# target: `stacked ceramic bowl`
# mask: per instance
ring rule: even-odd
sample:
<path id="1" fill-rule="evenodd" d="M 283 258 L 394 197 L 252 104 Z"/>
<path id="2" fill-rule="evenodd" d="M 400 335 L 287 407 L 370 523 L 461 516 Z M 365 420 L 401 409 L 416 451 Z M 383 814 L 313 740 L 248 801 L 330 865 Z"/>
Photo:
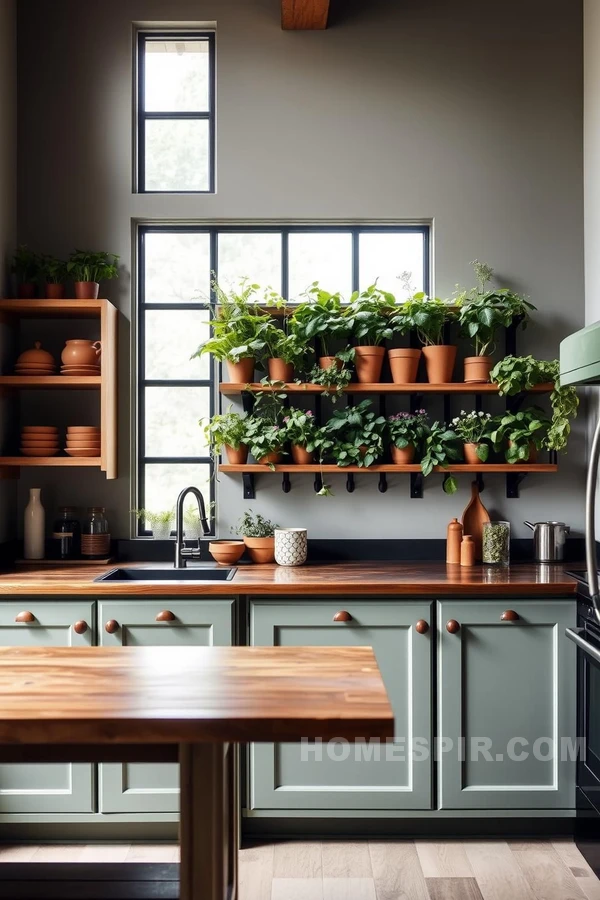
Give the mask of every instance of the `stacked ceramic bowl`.
<path id="1" fill-rule="evenodd" d="M 21 444 L 20 451 L 22 455 L 32 457 L 51 457 L 56 455 L 59 450 L 59 440 L 58 429 L 53 426 L 23 426 L 21 434 Z"/>
<path id="2" fill-rule="evenodd" d="M 41 348 L 41 343 L 37 341 L 34 348 L 21 353 L 17 360 L 15 367 L 15 374 L 23 376 L 46 376 L 55 374 L 56 370 L 56 366 L 54 358 L 50 353 Z"/>
<path id="3" fill-rule="evenodd" d="M 101 437 L 100 428 L 91 426 L 68 426 L 66 434 L 66 444 L 65 451 L 69 456 L 76 457 L 99 457 L 101 454 Z"/>

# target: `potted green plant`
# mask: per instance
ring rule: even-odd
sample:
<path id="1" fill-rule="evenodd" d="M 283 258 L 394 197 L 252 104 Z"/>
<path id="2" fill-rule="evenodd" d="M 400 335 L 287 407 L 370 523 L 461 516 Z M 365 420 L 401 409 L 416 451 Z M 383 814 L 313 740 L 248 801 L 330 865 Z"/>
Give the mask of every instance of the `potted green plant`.
<path id="1" fill-rule="evenodd" d="M 371 410 L 371 400 L 364 400 L 356 406 L 334 411 L 333 415 L 323 428 L 324 432 L 333 439 L 333 446 L 330 452 L 338 466 L 343 467 L 354 465 L 361 467 L 369 467 L 384 455 L 384 436 L 386 425 L 385 416 L 379 416 Z"/>
<path id="2" fill-rule="evenodd" d="M 321 385 L 325 388 L 323 395 L 329 397 L 334 404 L 342 394 L 344 389 L 350 384 L 352 379 L 352 363 L 354 359 L 354 347 L 347 347 L 332 357 L 321 358 L 319 365 L 314 366 L 308 374 L 309 383 Z M 330 364 L 326 367 L 322 366 L 323 359 L 329 360 Z"/>
<path id="3" fill-rule="evenodd" d="M 490 436 L 496 450 L 505 449 L 505 458 L 508 463 L 536 463 L 539 449 L 547 446 L 548 431 L 551 423 L 545 411 L 536 406 L 514 411 L 508 411 L 496 419 Z"/>
<path id="4" fill-rule="evenodd" d="M 45 282 L 45 298 L 50 299 L 63 299 L 65 294 L 65 282 L 67 278 L 67 263 L 49 255 L 44 255 L 41 259 L 41 272 Z"/>
<path id="5" fill-rule="evenodd" d="M 314 282 L 304 294 L 309 300 L 298 305 L 289 323 L 290 331 L 295 334 L 304 346 L 308 346 L 317 338 L 321 346 L 320 368 L 327 369 L 334 365 L 341 366 L 339 354 L 335 354 L 334 345 L 337 340 L 347 340 L 351 326 L 344 314 L 346 308 L 339 293 L 331 294 L 319 287 L 318 282 Z"/>
<path id="6" fill-rule="evenodd" d="M 304 410 L 291 407 L 286 413 L 283 419 L 286 440 L 290 445 L 290 450 L 293 462 L 299 465 L 308 465 L 314 463 L 315 439 L 318 429 L 314 415 L 311 410 Z"/>
<path id="7" fill-rule="evenodd" d="M 139 509 L 132 511 L 139 521 L 145 523 L 145 526 L 151 528 L 153 540 L 169 540 L 173 526 L 174 514 L 174 509 L 156 512 L 144 509 Z"/>
<path id="8" fill-rule="evenodd" d="M 493 268 L 476 260 L 472 263 L 478 282 L 478 287 L 470 291 L 463 292 L 457 296 L 458 316 L 462 335 L 472 340 L 474 344 L 475 355 L 464 359 L 464 382 L 483 383 L 488 381 L 493 364 L 492 354 L 495 348 L 496 335 L 499 328 L 507 328 L 517 320 L 525 326 L 529 318 L 529 313 L 536 308 L 525 298 L 508 289 L 486 290 L 486 286 L 493 275 Z"/>
<path id="9" fill-rule="evenodd" d="M 428 382 L 438 384 L 451 383 L 457 349 L 455 345 L 444 344 L 444 327 L 449 320 L 449 303 L 436 298 L 430 298 L 423 292 L 418 292 L 403 303 L 393 317 L 391 324 L 392 329 L 402 332 L 415 331 L 423 346 L 422 352 L 425 358 Z"/>
<path id="10" fill-rule="evenodd" d="M 212 336 L 201 344 L 191 358 L 196 358 L 210 352 L 215 359 L 226 362 L 230 381 L 235 383 L 246 384 L 253 381 L 256 359 L 264 353 L 266 331 L 271 323 L 270 316 L 262 312 L 253 299 L 259 290 L 259 285 L 250 283 L 248 279 L 243 278 L 238 289 L 228 292 L 213 278 L 212 289 L 216 299 L 217 310 L 211 319 Z"/>
<path id="11" fill-rule="evenodd" d="M 31 299 L 35 297 L 36 293 L 36 283 L 40 273 L 41 263 L 39 255 L 30 250 L 27 245 L 23 244 L 18 246 L 15 251 L 11 265 L 11 272 L 16 276 L 17 286 L 17 295 L 19 299 Z"/>
<path id="12" fill-rule="evenodd" d="M 265 330 L 263 355 L 266 360 L 268 376 L 271 380 L 286 383 L 293 382 L 295 371 L 301 371 L 306 353 L 311 351 L 302 341 L 297 333 L 293 330 L 287 331 L 270 322 Z"/>
<path id="13" fill-rule="evenodd" d="M 242 515 L 235 527 L 231 529 L 233 533 L 241 535 L 251 558 L 254 563 L 273 563 L 275 556 L 275 546 L 274 531 L 280 526 L 265 518 L 260 514 L 254 514 L 250 509 Z"/>
<path id="14" fill-rule="evenodd" d="M 485 463 L 488 459 L 489 455 L 491 435 L 493 426 L 493 420 L 491 415 L 482 411 L 474 411 L 468 412 L 461 410 L 460 415 L 454 418 L 451 423 L 453 430 L 463 442 L 463 450 L 465 462 L 469 464 Z"/>
<path id="15" fill-rule="evenodd" d="M 388 350 L 388 357 L 393 384 L 411 384 L 416 382 L 421 352 L 421 348 L 405 347 L 393 347 Z M 397 334 L 403 336 L 412 331 L 412 323 L 408 321 L 407 317 L 402 315 L 402 306 L 395 305 L 390 311 L 390 325 L 393 336 Z M 415 290 L 412 284 L 412 273 L 404 270 L 399 277 L 402 284 L 403 295 L 408 299 L 414 296 Z"/>
<path id="16" fill-rule="evenodd" d="M 424 449 L 424 453 L 421 460 L 421 471 L 425 477 L 431 474 L 436 466 L 447 468 L 451 463 L 461 460 L 461 448 L 459 436 L 445 423 L 436 421 L 432 425 L 427 427 Z M 450 475 L 443 480 L 443 490 L 449 494 L 454 494 L 458 486 L 455 478 Z"/>
<path id="17" fill-rule="evenodd" d="M 246 419 L 244 434 L 244 441 L 252 455 L 258 463 L 273 468 L 275 464 L 281 462 L 283 454 L 283 445 L 285 441 L 285 431 L 279 424 L 273 423 L 259 416 L 250 416 Z"/>
<path id="18" fill-rule="evenodd" d="M 381 291 L 375 282 L 362 292 L 354 292 L 345 313 L 350 326 L 350 333 L 355 341 L 355 365 L 357 378 L 360 383 L 376 383 L 380 381 L 385 352 L 384 341 L 391 339 L 393 333 L 389 320 L 390 311 L 395 302 L 394 297 Z"/>
<path id="19" fill-rule="evenodd" d="M 247 462 L 248 454 L 248 447 L 245 442 L 247 422 L 247 415 L 231 412 L 231 407 L 226 413 L 216 414 L 204 425 L 204 434 L 213 454 L 218 455 L 225 449 L 229 464 L 236 465 L 242 465 Z M 200 420 L 201 425 L 206 420 Z"/>
<path id="20" fill-rule="evenodd" d="M 536 385 L 545 384 L 551 385 L 550 400 L 552 411 L 552 418 L 546 438 L 547 450 L 560 451 L 566 448 L 571 429 L 571 420 L 577 416 L 579 400 L 575 386 L 561 386 L 559 378 L 559 360 L 538 360 L 530 356 L 519 357 L 507 356 L 495 366 L 490 375 L 492 382 L 497 384 L 500 395 L 512 395 L 529 390 Z"/>
<path id="21" fill-rule="evenodd" d="M 388 417 L 387 424 L 391 442 L 391 451 L 392 461 L 398 465 L 408 465 L 413 463 L 416 452 L 422 450 L 427 432 L 427 412 L 422 408 L 413 413 L 401 412 Z"/>
<path id="22" fill-rule="evenodd" d="M 87 251 L 75 250 L 71 255 L 67 264 L 67 272 L 73 280 L 76 299 L 96 299 L 99 294 L 100 281 L 118 278 L 118 268 L 119 256 L 105 251 Z"/>

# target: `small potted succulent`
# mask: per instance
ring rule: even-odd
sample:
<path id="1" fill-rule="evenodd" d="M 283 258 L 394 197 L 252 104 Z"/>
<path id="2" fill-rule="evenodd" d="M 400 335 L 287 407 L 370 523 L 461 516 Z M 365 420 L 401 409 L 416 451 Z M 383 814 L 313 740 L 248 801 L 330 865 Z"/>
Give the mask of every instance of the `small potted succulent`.
<path id="1" fill-rule="evenodd" d="M 413 413 L 403 412 L 390 416 L 387 421 L 391 442 L 391 453 L 393 464 L 402 465 L 408 465 L 414 462 L 416 450 L 420 452 L 423 446 L 427 432 L 427 412 L 422 408 Z"/>
<path id="2" fill-rule="evenodd" d="M 258 563 L 272 563 L 275 559 L 275 544 L 274 531 L 280 526 L 249 510 L 242 515 L 235 527 L 231 527 L 232 532 L 242 536 L 245 545 L 253 562 Z"/>
<path id="3" fill-rule="evenodd" d="M 132 510 L 139 521 L 145 523 L 145 526 L 152 531 L 152 538 L 155 540 L 166 540 L 170 539 L 174 518 L 174 509 L 156 512 L 144 509 Z"/>
<path id="4" fill-rule="evenodd" d="M 421 471 L 425 477 L 431 474 L 436 466 L 447 468 L 451 463 L 461 460 L 461 446 L 459 436 L 445 423 L 436 421 L 431 426 L 427 426 L 427 430 L 424 447 L 424 451 L 421 461 Z M 443 491 L 449 494 L 454 494 L 458 487 L 456 479 L 450 475 L 443 480 Z"/>
<path id="5" fill-rule="evenodd" d="M 236 465 L 242 465 L 247 462 L 248 454 L 248 447 L 245 442 L 247 422 L 247 415 L 231 412 L 231 407 L 226 413 L 214 415 L 204 426 L 204 434 L 213 454 L 218 455 L 225 449 L 229 464 Z"/>
<path id="6" fill-rule="evenodd" d="M 493 420 L 491 415 L 482 411 L 474 411 L 468 412 L 461 410 L 460 415 L 454 418 L 451 423 L 453 430 L 463 442 L 464 461 L 468 464 L 486 463 L 489 455 L 491 435 L 493 428 Z"/>
<path id="7" fill-rule="evenodd" d="M 534 406 L 513 412 L 509 411 L 497 418 L 494 423 L 495 427 L 491 434 L 491 439 L 496 450 L 505 449 L 505 457 L 507 462 L 511 464 L 519 463 L 536 463 L 539 449 L 547 446 L 548 433 L 551 423 L 544 410 Z"/>
<path id="8" fill-rule="evenodd" d="M 322 429 L 334 441 L 330 452 L 339 467 L 354 465 L 361 467 L 369 467 L 382 457 L 384 452 L 384 436 L 386 425 L 385 417 L 376 415 L 371 409 L 371 400 L 364 400 L 356 406 L 334 411 L 332 417 Z"/>
<path id="9" fill-rule="evenodd" d="M 265 331 L 263 355 L 267 363 L 268 376 L 271 380 L 283 383 L 293 382 L 295 372 L 302 369 L 304 358 L 308 349 L 294 330 L 287 332 L 273 323 L 269 324 Z"/>
<path id="10" fill-rule="evenodd" d="M 449 308 L 450 304 L 437 298 L 430 298 L 423 292 L 417 292 L 401 306 L 392 319 L 391 328 L 402 333 L 415 330 L 423 346 L 422 352 L 425 359 L 428 381 L 437 384 L 451 383 L 457 349 L 455 345 L 444 344 L 444 327 L 449 320 Z"/>
<path id="11" fill-rule="evenodd" d="M 312 464 L 314 460 L 316 441 L 318 430 L 313 411 L 290 408 L 283 419 L 286 440 L 290 443 L 290 451 L 294 463 L 300 465 Z"/>
<path id="12" fill-rule="evenodd" d="M 41 272 L 45 282 L 45 299 L 63 299 L 65 294 L 65 282 L 67 279 L 67 263 L 49 255 L 44 255 L 41 259 Z"/>
<path id="13" fill-rule="evenodd" d="M 118 268 L 119 256 L 103 251 L 98 252 L 75 250 L 71 255 L 66 265 L 67 273 L 73 280 L 76 299 L 96 299 L 99 294 L 100 282 L 118 278 Z"/>
<path id="14" fill-rule="evenodd" d="M 16 276 L 17 286 L 17 295 L 19 299 L 33 299 L 36 294 L 36 288 L 41 269 L 41 260 L 39 256 L 28 248 L 28 246 L 23 244 L 18 246 L 14 254 L 11 266 L 11 272 Z"/>
<path id="15" fill-rule="evenodd" d="M 350 332 L 355 341 L 355 365 L 357 378 L 360 383 L 376 383 L 380 381 L 383 363 L 386 351 L 383 345 L 384 341 L 391 339 L 393 333 L 389 319 L 389 313 L 395 302 L 392 295 L 382 292 L 375 283 L 362 292 L 355 292 L 352 296 L 345 315 L 350 325 Z"/>

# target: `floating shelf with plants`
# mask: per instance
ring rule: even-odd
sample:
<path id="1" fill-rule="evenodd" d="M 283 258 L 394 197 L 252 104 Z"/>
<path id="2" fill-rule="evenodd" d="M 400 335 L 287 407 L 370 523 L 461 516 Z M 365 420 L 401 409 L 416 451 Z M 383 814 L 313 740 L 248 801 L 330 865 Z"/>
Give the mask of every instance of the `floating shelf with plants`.
<path id="1" fill-rule="evenodd" d="M 354 491 L 356 475 L 376 474 L 380 492 L 388 490 L 387 475 L 408 474 L 411 498 L 422 498 L 424 478 L 441 473 L 445 492 L 455 492 L 457 474 L 475 474 L 481 489 L 486 475 L 504 474 L 507 497 L 518 497 L 520 484 L 530 474 L 554 474 L 557 470 L 557 452 L 565 448 L 578 403 L 574 389 L 558 385 L 558 362 L 516 356 L 516 331 L 527 322 L 534 307 L 526 299 L 507 289 L 488 289 L 493 272 L 486 266 L 474 263 L 479 285 L 444 302 L 413 291 L 406 279 L 407 299 L 401 302 L 375 285 L 353 294 L 347 303 L 313 284 L 302 303 L 292 306 L 269 291 L 263 301 L 256 286 L 244 280 L 239 291 L 227 294 L 214 283 L 215 311 L 212 336 L 199 349 L 197 354 L 210 353 L 227 367 L 230 380 L 219 384 L 222 397 L 241 397 L 243 414 L 229 411 L 212 417 L 205 430 L 214 454 L 225 453 L 228 461 L 220 464 L 219 471 L 226 475 L 241 474 L 245 500 L 255 496 L 257 474 L 280 475 L 284 492 L 290 491 L 292 475 L 313 474 L 316 492 L 329 494 L 328 478 L 344 474 L 348 492 Z M 454 381 L 457 347 L 450 342 L 455 328 L 472 343 L 475 355 L 464 359 L 464 381 Z M 436 395 L 443 398 L 443 416 L 433 422 L 422 408 L 423 398 Z M 387 397 L 407 395 L 410 411 L 387 415 Z M 474 406 L 453 417 L 450 400 L 457 395 L 474 396 Z M 482 409 L 485 397 L 505 397 L 505 411 L 494 416 Z M 530 395 L 549 395 L 551 414 L 527 402 Z M 495 363 L 492 357 L 499 332 L 504 332 L 505 356 Z M 298 409 L 291 405 L 303 395 L 310 398 L 314 410 Z M 323 397 L 333 404 L 330 416 L 324 416 Z M 409 346 L 393 346 L 398 336 L 407 336 Z M 268 374 L 260 382 L 255 378 L 257 368 Z M 423 380 L 418 379 L 421 360 L 424 364 Z"/>

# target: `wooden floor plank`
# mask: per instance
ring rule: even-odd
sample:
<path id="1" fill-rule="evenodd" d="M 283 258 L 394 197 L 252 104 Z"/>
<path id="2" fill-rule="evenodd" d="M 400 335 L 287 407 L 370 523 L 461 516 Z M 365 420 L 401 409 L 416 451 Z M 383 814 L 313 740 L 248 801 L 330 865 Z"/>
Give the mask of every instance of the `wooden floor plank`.
<path id="1" fill-rule="evenodd" d="M 482 900 L 482 896 L 475 878 L 449 877 L 435 877 L 426 879 L 430 900 Z"/>
<path id="2" fill-rule="evenodd" d="M 273 845 L 265 844 L 242 849 L 239 854 L 239 900 L 271 900 L 273 873 L 273 866 L 274 850 Z"/>
<path id="3" fill-rule="evenodd" d="M 472 868 L 484 900 L 536 900 L 513 854 L 505 841 L 469 841 L 464 843 L 465 852 Z"/>
<path id="4" fill-rule="evenodd" d="M 274 845 L 273 872 L 273 878 L 322 878 L 322 857 L 321 844 L 317 842 L 284 842 Z"/>
<path id="5" fill-rule="evenodd" d="M 422 841 L 414 841 L 419 859 L 425 878 L 473 878 L 474 874 L 465 852 L 463 844 L 459 841 L 444 842 Z"/>
<path id="6" fill-rule="evenodd" d="M 369 849 L 377 900 L 429 900 L 429 895 L 419 860 L 416 848 L 412 841 L 391 841 L 387 842 L 369 842 Z"/>
<path id="7" fill-rule="evenodd" d="M 80 857 L 83 852 L 85 845 L 81 844 L 75 844 L 49 845 L 40 845 L 31 859 L 31 863 L 70 862 L 79 862 Z"/>
<path id="8" fill-rule="evenodd" d="M 324 900 L 323 887 L 323 882 L 321 878 L 310 877 L 306 878 L 297 877 L 283 877 L 285 878 L 274 877 L 272 881 L 272 887 L 271 900 Z"/>
<path id="9" fill-rule="evenodd" d="M 551 842 L 546 840 L 529 840 L 531 841 L 523 840 L 508 840 L 507 843 L 511 850 L 523 851 L 527 850 L 550 851 L 553 849 Z"/>
<path id="10" fill-rule="evenodd" d="M 85 845 L 78 861 L 84 863 L 88 863 L 116 862 L 120 863 L 125 862 L 131 847 L 130 843 L 116 844 L 99 844 Z"/>
<path id="11" fill-rule="evenodd" d="M 30 845 L 0 845 L 0 862 L 26 863 L 32 860 L 39 848 L 39 845 L 32 844 Z"/>
<path id="12" fill-rule="evenodd" d="M 373 878 L 361 877 L 335 877 L 333 878 L 324 878 L 322 883 L 324 900 L 377 900 Z"/>
<path id="13" fill-rule="evenodd" d="M 323 843 L 321 848 L 322 856 L 322 866 L 323 878 L 336 879 L 372 878 L 372 871 L 369 853 L 369 848 L 367 842 L 332 842 Z"/>
<path id="14" fill-rule="evenodd" d="M 584 900 L 585 896 L 568 866 L 563 863 L 556 852 L 551 847 L 550 850 L 533 849 L 521 851 L 512 851 L 535 897 L 539 900 Z"/>
<path id="15" fill-rule="evenodd" d="M 153 863 L 170 863 L 179 861 L 178 847 L 174 844 L 164 843 L 166 844 L 132 844 L 126 857 L 124 862 Z"/>

